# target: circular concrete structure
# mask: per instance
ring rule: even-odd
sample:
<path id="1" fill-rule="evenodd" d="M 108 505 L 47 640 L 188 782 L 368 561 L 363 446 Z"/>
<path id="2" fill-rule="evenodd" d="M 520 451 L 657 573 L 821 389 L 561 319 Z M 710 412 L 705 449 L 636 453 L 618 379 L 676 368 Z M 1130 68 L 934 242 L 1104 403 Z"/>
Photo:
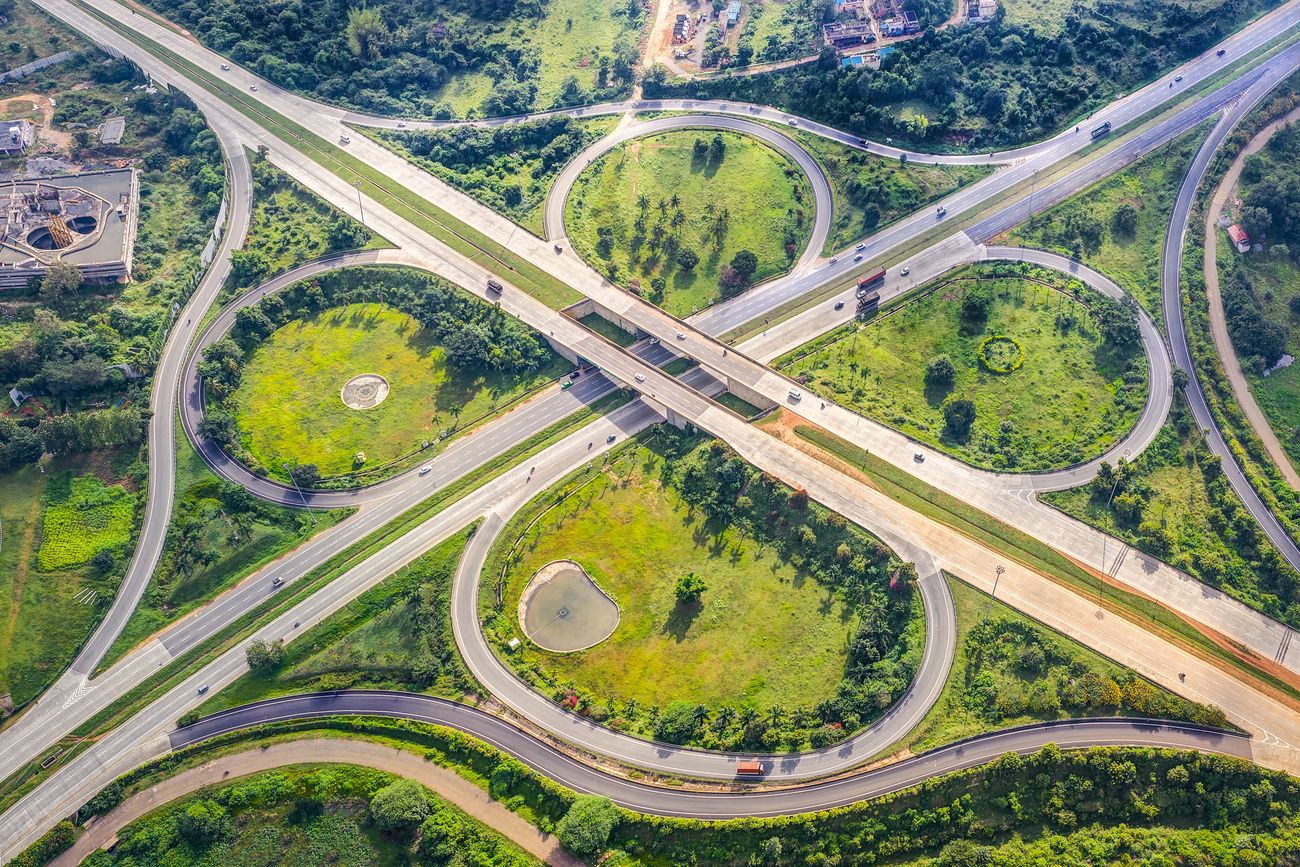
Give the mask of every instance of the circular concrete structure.
<path id="1" fill-rule="evenodd" d="M 603 641 L 612 634 L 620 619 L 619 608 L 612 598 L 599 588 L 578 563 L 570 560 L 558 560 L 547 564 L 537 571 L 521 595 L 518 605 L 518 618 L 525 635 L 542 649 L 559 653 L 567 653 L 587 649 Z"/>
<path id="2" fill-rule="evenodd" d="M 340 397 L 343 403 L 350 408 L 356 410 L 363 410 L 373 408 L 385 400 L 389 392 L 389 384 L 385 378 L 377 374 L 368 373 L 355 376 L 343 386 Z"/>

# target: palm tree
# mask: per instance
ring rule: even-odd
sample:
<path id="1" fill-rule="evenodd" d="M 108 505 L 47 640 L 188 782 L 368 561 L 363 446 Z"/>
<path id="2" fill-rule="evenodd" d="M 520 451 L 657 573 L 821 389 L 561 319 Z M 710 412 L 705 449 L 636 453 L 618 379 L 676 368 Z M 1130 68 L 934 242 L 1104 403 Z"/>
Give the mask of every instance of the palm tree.
<path id="1" fill-rule="evenodd" d="M 769 711 L 768 716 L 770 724 L 775 728 L 779 728 L 785 720 L 786 712 L 784 708 L 780 705 L 773 705 Z"/>
<path id="2" fill-rule="evenodd" d="M 680 203 L 680 198 L 678 194 L 674 193 L 670 200 L 670 205 L 674 208 L 678 208 Z"/>

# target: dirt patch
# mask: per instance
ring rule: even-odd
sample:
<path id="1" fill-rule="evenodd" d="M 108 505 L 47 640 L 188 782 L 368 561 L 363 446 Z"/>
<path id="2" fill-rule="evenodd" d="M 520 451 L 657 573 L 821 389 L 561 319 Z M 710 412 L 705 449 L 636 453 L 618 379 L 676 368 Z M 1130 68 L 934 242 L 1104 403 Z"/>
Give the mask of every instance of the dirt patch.
<path id="1" fill-rule="evenodd" d="M 41 94 L 29 93 L 0 99 L 0 117 L 10 120 L 19 119 L 29 119 L 39 127 L 35 151 L 50 148 L 69 154 L 72 141 L 71 133 L 54 129 L 52 122 L 54 107 L 49 97 Z M 24 105 L 28 105 L 30 109 L 20 109 Z"/>

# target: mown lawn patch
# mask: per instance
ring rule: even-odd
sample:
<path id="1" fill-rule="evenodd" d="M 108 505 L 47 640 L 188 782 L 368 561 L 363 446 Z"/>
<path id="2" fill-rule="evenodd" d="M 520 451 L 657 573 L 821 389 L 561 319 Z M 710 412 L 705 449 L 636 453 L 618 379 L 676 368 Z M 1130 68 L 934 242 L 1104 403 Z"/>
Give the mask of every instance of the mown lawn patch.
<path id="1" fill-rule="evenodd" d="M 811 231 L 814 214 L 811 189 L 806 178 L 784 155 L 745 135 L 707 130 L 678 130 L 633 140 L 607 153 L 585 170 L 572 189 L 565 210 L 566 230 L 575 250 L 592 265 L 676 315 L 686 316 L 747 285 L 785 272 L 801 253 Z M 728 277 L 728 269 L 740 251 L 751 251 L 756 261 L 742 282 Z"/>

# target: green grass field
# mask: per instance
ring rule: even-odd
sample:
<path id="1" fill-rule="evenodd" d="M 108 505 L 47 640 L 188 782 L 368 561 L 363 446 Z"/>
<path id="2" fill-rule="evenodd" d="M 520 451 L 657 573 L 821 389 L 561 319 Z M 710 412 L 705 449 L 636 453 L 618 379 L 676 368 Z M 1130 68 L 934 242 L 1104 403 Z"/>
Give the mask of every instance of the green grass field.
<path id="1" fill-rule="evenodd" d="M 1256 553 L 1246 550 L 1241 541 L 1257 538 L 1249 526 L 1240 505 L 1218 472 L 1218 463 L 1211 458 L 1182 400 L 1178 400 L 1168 423 L 1148 449 L 1131 464 L 1137 482 L 1133 487 L 1143 493 L 1145 503 L 1138 516 L 1119 514 L 1114 504 L 1107 508 L 1105 493 L 1087 487 L 1041 494 L 1041 498 L 1062 511 L 1129 542 L 1203 581 L 1220 588 L 1250 606 L 1295 625 L 1300 623 L 1300 607 L 1287 605 L 1285 592 L 1259 563 Z M 1284 574 L 1280 582 L 1288 588 L 1292 579 Z M 1260 544 L 1269 551 L 1274 550 L 1265 538 Z"/>
<path id="2" fill-rule="evenodd" d="M 1170 212 L 1182 178 L 1208 128 L 1204 124 L 1139 160 L 1128 168 L 1088 188 L 1015 229 L 1009 236 L 1012 243 L 1052 249 L 1078 258 L 1114 280 L 1144 308 L 1158 326 L 1164 322 L 1159 280 L 1160 257 Z M 1115 226 L 1115 212 L 1125 204 L 1132 206 L 1137 214 L 1136 228 L 1133 232 L 1122 231 Z M 1079 240 L 1081 233 L 1096 232 L 1096 241 Z"/>
<path id="3" fill-rule="evenodd" d="M 986 322 L 975 328 L 961 319 L 961 299 L 976 283 L 969 281 L 947 283 L 889 315 L 850 332 L 847 336 L 787 365 L 786 373 L 808 379 L 809 386 L 914 438 L 978 466 L 1035 470 L 1067 465 L 1100 453 L 1130 428 L 1145 399 L 1145 376 L 1133 386 L 1124 386 L 1126 371 L 1146 372 L 1140 349 L 1117 353 L 1100 343 L 1086 307 L 1064 293 L 1017 278 L 984 278 L 979 281 L 993 289 L 994 299 Z M 1020 369 L 1002 375 L 986 369 L 977 357 L 980 341 L 991 335 L 1007 335 L 1021 344 L 1025 362 Z M 977 405 L 971 436 L 962 442 L 946 430 L 942 407 L 949 398 L 967 398 Z M 925 371 L 929 361 L 947 355 L 957 371 L 951 389 L 926 386 Z M 1059 317 L 1073 317 L 1075 325 L 1064 331 L 1057 324 Z M 967 270 L 953 276 L 975 276 L 986 272 Z"/>
<path id="4" fill-rule="evenodd" d="M 414 319 L 382 304 L 353 304 L 287 324 L 258 346 L 247 360 L 240 385 L 231 402 L 245 448 L 263 466 L 276 473 L 282 462 L 316 465 L 324 477 L 352 471 L 354 455 L 364 451 L 367 467 L 376 467 L 420 448 L 423 440 L 437 441 L 441 433 L 465 428 L 568 368 L 562 361 L 525 378 L 464 373 L 446 364 L 444 351 L 426 337 Z M 341 402 L 340 391 L 347 381 L 361 373 L 376 373 L 388 379 L 391 392 L 384 402 L 368 410 L 352 410 Z"/>
<path id="5" fill-rule="evenodd" d="M 249 155 L 255 178 L 255 194 L 247 238 L 241 250 L 259 252 L 265 257 L 269 275 L 285 271 L 303 262 L 335 251 L 331 248 L 327 231 L 332 221 L 340 218 L 355 224 L 355 220 L 345 216 L 266 161 Z M 389 246 L 385 240 L 367 231 L 367 241 L 363 246 L 368 248 Z"/>
<path id="6" fill-rule="evenodd" d="M 110 482 L 122 481 L 133 454 L 98 453 L 50 462 L 43 474 L 36 465 L 0 476 L 0 696 L 8 694 L 17 707 L 31 700 L 71 661 L 72 655 L 96 622 L 120 577 L 131 532 L 136 495 Z M 100 549 L 115 549 L 116 565 L 104 574 L 86 564 Z"/>
<path id="7" fill-rule="evenodd" d="M 784 273 L 805 246 L 813 221 L 813 199 L 808 181 L 786 157 L 753 139 L 728 132 L 719 134 L 726 148 L 722 158 L 695 158 L 692 147 L 697 138 L 711 143 L 714 131 L 682 130 L 648 136 L 628 143 L 603 156 L 580 176 L 567 201 L 565 219 L 570 242 L 582 257 L 621 284 L 635 288 L 673 314 L 685 316 L 720 299 L 719 275 L 738 250 L 751 250 L 758 259 L 754 282 Z M 674 248 L 695 252 L 700 262 L 691 270 L 680 267 Z M 667 282 L 660 298 L 651 285 L 656 276 Z M 600 230 L 608 230 L 610 239 L 602 244 Z"/>
<path id="8" fill-rule="evenodd" d="M 56 571 L 88 563 L 99 550 L 122 547 L 129 543 L 136 497 L 122 487 L 105 485 L 93 475 L 76 476 L 70 472 L 58 475 L 46 483 L 43 495 L 44 505 L 38 563 L 42 571 Z"/>
<path id="9" fill-rule="evenodd" d="M 831 232 L 823 249 L 823 254 L 830 254 L 944 196 L 990 174 L 992 169 L 985 166 L 923 166 L 916 163 L 905 164 L 864 153 L 817 135 L 801 131 L 784 129 L 821 164 L 831 184 L 834 203 L 834 217 Z"/>
<path id="10" fill-rule="evenodd" d="M 589 485 L 541 518 L 519 545 L 520 557 L 509 567 L 504 603 L 505 618 L 518 631 L 514 618 L 520 594 L 536 570 L 556 558 L 576 559 L 621 608 L 621 619 L 612 636 L 590 650 L 569 654 L 546 653 L 528 642 L 509 658 L 518 668 L 536 666 L 556 683 L 572 682 L 602 697 L 660 707 L 678 699 L 713 705 L 726 703 L 764 708 L 813 704 L 832 694 L 845 666 L 845 646 L 855 621 L 841 601 L 757 541 L 732 530 L 709 526 L 658 479 L 661 459 L 643 446 L 625 451 Z M 674 587 L 677 579 L 692 571 L 708 584 L 700 610 L 692 616 L 675 606 Z M 496 575 L 485 575 L 484 595 L 492 597 Z"/>

